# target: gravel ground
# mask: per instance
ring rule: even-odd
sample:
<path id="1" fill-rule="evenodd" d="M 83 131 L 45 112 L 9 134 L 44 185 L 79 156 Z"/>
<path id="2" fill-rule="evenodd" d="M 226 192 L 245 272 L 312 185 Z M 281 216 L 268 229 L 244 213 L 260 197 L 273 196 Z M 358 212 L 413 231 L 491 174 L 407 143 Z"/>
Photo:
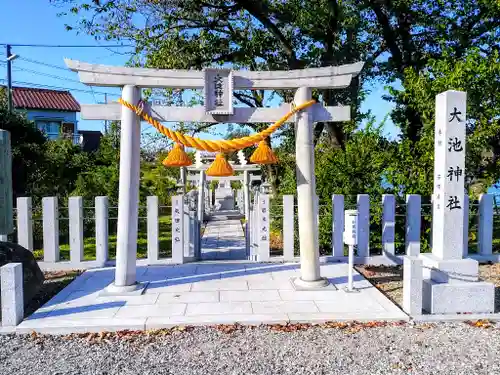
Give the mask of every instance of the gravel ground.
<path id="1" fill-rule="evenodd" d="M 335 328 L 320 326 L 308 327 L 304 325 L 284 327 L 266 326 L 253 328 L 233 326 L 196 328 L 179 330 L 163 330 L 146 333 L 92 334 L 61 337 L 53 336 L 0 336 L 0 374 L 121 374 L 215 374 L 219 375 L 230 374 L 410 374 L 500 374 L 500 328 L 486 324 L 488 328 L 472 326 L 462 323 L 431 325 L 393 325 L 371 328 L 365 326 L 341 326 L 331 323 Z"/>

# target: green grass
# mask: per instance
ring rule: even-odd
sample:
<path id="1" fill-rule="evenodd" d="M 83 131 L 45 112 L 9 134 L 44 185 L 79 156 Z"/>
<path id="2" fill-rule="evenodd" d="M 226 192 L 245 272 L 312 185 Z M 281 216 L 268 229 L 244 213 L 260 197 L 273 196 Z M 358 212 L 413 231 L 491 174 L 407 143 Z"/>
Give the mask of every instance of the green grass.
<path id="1" fill-rule="evenodd" d="M 159 239 L 160 258 L 164 258 L 171 257 L 171 216 L 159 216 L 159 230 L 160 234 Z M 137 258 L 147 258 L 147 224 L 143 220 L 139 225 L 137 247 Z M 95 237 L 84 237 L 84 260 L 96 260 L 96 252 Z M 116 234 L 110 234 L 108 238 L 109 254 L 107 259 L 115 259 L 116 255 L 116 248 L 117 238 Z M 70 249 L 69 244 L 60 244 L 60 260 L 70 260 Z M 43 260 L 43 249 L 38 249 L 33 252 L 36 259 L 39 260 Z"/>

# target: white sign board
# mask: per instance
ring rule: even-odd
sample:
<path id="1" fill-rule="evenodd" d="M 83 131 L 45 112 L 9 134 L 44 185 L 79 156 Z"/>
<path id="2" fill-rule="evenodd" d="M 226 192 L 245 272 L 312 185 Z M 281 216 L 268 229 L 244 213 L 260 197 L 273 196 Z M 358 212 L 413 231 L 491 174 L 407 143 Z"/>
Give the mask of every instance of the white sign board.
<path id="1" fill-rule="evenodd" d="M 231 69 L 222 69 L 208 68 L 204 70 L 205 74 L 204 99 L 205 105 L 205 109 L 208 114 L 233 115 L 233 75 Z"/>
<path id="2" fill-rule="evenodd" d="M 344 221 L 345 225 L 344 232 L 344 243 L 348 245 L 357 245 L 358 241 L 358 210 L 345 210 Z"/>

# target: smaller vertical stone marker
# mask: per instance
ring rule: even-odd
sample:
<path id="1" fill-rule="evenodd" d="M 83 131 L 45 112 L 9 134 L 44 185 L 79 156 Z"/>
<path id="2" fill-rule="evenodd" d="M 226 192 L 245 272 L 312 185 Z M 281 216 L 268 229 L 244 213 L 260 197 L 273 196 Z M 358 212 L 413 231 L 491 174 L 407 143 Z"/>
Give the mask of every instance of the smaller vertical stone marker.
<path id="1" fill-rule="evenodd" d="M 10 263 L 0 267 L 1 298 L 2 326 L 6 327 L 10 327 L 18 325 L 22 321 L 24 314 L 23 285 L 23 271 L 21 263 Z"/>
<path id="2" fill-rule="evenodd" d="M 270 218 L 269 211 L 269 195 L 263 194 L 258 196 L 259 202 L 259 211 L 258 230 L 259 236 L 258 234 L 259 251 L 258 255 L 259 261 L 268 261 L 270 258 L 270 227 L 269 222 Z"/>
<path id="3" fill-rule="evenodd" d="M 174 263 L 182 264 L 184 261 L 184 222 L 183 195 L 172 196 L 172 258 Z"/>

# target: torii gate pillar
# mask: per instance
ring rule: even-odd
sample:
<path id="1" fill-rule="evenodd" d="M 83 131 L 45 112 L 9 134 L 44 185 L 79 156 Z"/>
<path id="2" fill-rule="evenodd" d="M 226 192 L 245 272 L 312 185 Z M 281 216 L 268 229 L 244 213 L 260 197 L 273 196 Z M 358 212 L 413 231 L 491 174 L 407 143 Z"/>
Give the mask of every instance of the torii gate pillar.
<path id="1" fill-rule="evenodd" d="M 319 246 L 317 236 L 313 235 L 317 230 L 317 218 L 315 201 L 316 193 L 313 130 L 313 119 L 311 107 L 297 113 L 295 125 L 296 167 L 297 192 L 298 200 L 298 216 L 301 276 L 293 281 L 297 286 L 303 288 L 316 288 L 326 286 L 328 281 L 320 276 L 319 253 Z M 307 87 L 302 87 L 297 90 L 294 99 L 296 106 L 311 100 L 311 89 Z"/>
<path id="2" fill-rule="evenodd" d="M 123 106 L 121 117 L 120 158 L 118 216 L 115 282 L 107 288 L 107 293 L 116 294 L 134 291 L 141 288 L 136 281 L 136 262 L 137 248 L 138 214 L 140 171 L 140 118 L 136 113 Z M 135 86 L 125 85 L 122 94 L 123 99 L 131 103 L 138 103 L 141 97 L 141 89 Z"/>

